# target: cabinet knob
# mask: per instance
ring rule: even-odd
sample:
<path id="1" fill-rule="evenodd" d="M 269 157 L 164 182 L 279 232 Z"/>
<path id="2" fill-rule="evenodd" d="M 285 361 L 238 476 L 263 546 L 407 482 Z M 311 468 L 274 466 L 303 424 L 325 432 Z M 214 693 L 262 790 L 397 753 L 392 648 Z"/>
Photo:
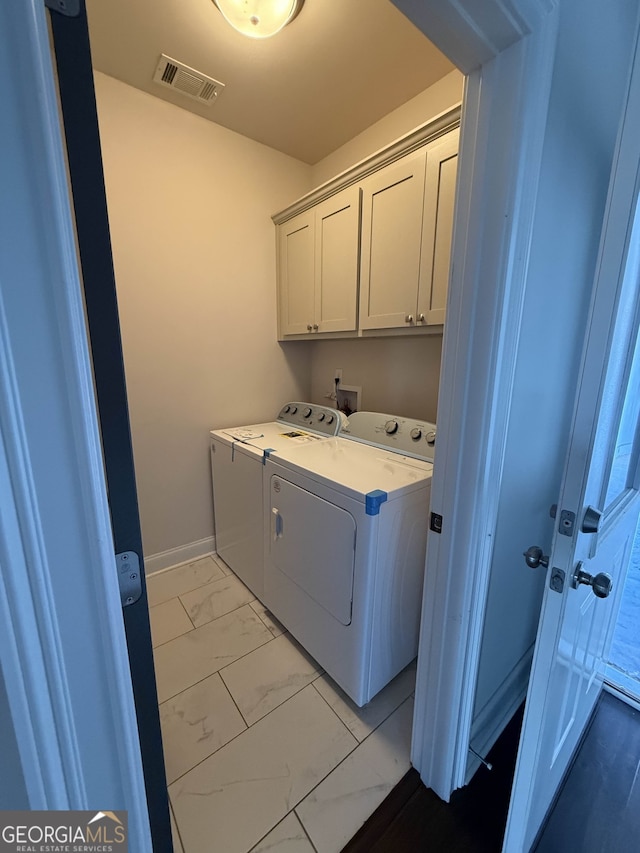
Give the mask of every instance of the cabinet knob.
<path id="1" fill-rule="evenodd" d="M 307 324 L 307 331 L 311 331 L 312 330 L 312 326 L 311 324 Z"/>
<path id="2" fill-rule="evenodd" d="M 408 323 L 412 323 L 414 322 L 414 318 L 412 314 L 407 314 L 405 317 L 405 322 Z"/>
<path id="3" fill-rule="evenodd" d="M 425 315 L 422 313 L 420 313 L 417 318 L 417 321 L 420 322 L 425 322 Z"/>
<path id="4" fill-rule="evenodd" d="M 313 325 L 313 330 L 316 331 L 319 329 L 319 325 L 316 323 L 314 324 Z"/>

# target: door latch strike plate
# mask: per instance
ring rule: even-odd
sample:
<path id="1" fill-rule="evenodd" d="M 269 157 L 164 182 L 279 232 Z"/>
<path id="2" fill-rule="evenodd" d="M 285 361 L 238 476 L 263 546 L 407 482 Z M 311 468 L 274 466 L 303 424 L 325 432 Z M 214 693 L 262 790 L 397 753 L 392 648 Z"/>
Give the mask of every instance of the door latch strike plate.
<path id="1" fill-rule="evenodd" d="M 128 606 L 134 603 L 141 597 L 142 591 L 142 586 L 139 557 L 134 551 L 127 551 L 115 555 L 118 578 L 122 608 Z"/>
<path id="2" fill-rule="evenodd" d="M 443 517 L 439 514 L 432 512 L 430 516 L 430 530 L 436 533 L 441 534 L 442 530 Z"/>
<path id="3" fill-rule="evenodd" d="M 553 566 L 549 583 L 550 589 L 561 594 L 563 592 L 565 579 L 565 571 Z"/>
<path id="4" fill-rule="evenodd" d="M 567 510 L 562 510 L 560 515 L 559 526 L 559 533 L 566 536 L 573 536 L 576 516 L 575 513 Z"/>

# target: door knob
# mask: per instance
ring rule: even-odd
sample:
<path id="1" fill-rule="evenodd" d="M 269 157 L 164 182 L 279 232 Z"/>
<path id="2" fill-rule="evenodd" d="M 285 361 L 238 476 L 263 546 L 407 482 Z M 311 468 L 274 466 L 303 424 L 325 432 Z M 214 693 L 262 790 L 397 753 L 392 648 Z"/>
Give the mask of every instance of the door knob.
<path id="1" fill-rule="evenodd" d="M 414 318 L 412 314 L 407 314 L 405 317 L 405 322 L 410 324 L 414 322 Z"/>
<path id="2" fill-rule="evenodd" d="M 307 331 L 311 331 L 312 330 L 312 326 L 311 324 L 307 324 Z"/>
<path id="3" fill-rule="evenodd" d="M 575 590 L 580 584 L 589 585 L 592 589 L 593 593 L 599 598 L 607 598 L 613 589 L 613 582 L 610 575 L 603 572 L 599 573 L 594 576 L 583 570 L 583 562 L 581 561 L 577 564 L 575 572 L 572 578 L 572 586 Z"/>
<path id="4" fill-rule="evenodd" d="M 523 554 L 526 564 L 531 568 L 536 568 L 541 564 L 546 568 L 549 564 L 549 557 L 543 554 L 542 549 L 538 546 L 530 546 Z"/>
<path id="5" fill-rule="evenodd" d="M 313 328 L 314 331 L 317 331 L 319 329 L 319 325 L 316 323 L 314 323 L 312 328 Z"/>
<path id="6" fill-rule="evenodd" d="M 417 318 L 418 322 L 425 322 L 425 316 L 423 313 L 419 313 Z"/>

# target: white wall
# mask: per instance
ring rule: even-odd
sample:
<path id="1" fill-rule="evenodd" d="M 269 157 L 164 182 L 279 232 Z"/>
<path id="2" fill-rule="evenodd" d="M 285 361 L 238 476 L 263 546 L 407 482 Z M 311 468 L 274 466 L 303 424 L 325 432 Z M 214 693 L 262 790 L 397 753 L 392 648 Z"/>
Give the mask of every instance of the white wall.
<path id="1" fill-rule="evenodd" d="M 211 485 L 208 457 L 208 432 L 212 427 L 271 420 L 284 399 L 309 397 L 310 368 L 307 348 L 276 342 L 275 239 L 271 214 L 311 189 L 311 167 L 97 72 L 96 88 L 125 363 L 144 549 L 147 557 L 213 536 Z"/>
<path id="2" fill-rule="evenodd" d="M 522 553 L 529 545 L 539 545 L 549 554 L 553 525 L 548 508 L 557 500 L 567 447 L 579 363 L 626 77 L 637 4 L 632 0 L 616 3 L 616 13 L 596 0 L 563 0 L 557 55 L 555 63 L 521 335 L 510 419 L 474 712 L 476 720 L 535 640 L 545 571 L 527 569 Z M 539 527 L 534 541 L 521 540 L 524 521 L 528 527 Z"/>
<path id="3" fill-rule="evenodd" d="M 333 390 L 334 369 L 343 368 L 343 384 L 363 387 L 361 405 L 363 410 L 383 412 L 432 421 L 436 421 L 437 401 L 442 343 L 442 334 L 425 337 L 389 338 L 325 341 L 313 342 L 312 348 L 311 401 L 327 405 L 326 393 Z"/>

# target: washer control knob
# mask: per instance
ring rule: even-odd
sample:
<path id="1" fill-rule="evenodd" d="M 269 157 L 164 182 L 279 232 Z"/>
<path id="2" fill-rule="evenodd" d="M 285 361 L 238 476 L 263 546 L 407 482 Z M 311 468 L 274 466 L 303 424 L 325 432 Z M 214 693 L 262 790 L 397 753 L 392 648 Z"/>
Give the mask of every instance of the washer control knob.
<path id="1" fill-rule="evenodd" d="M 410 435 L 412 439 L 412 440 L 417 441 L 422 437 L 422 430 L 418 428 L 415 428 L 411 430 Z"/>
<path id="2" fill-rule="evenodd" d="M 391 435 L 395 434 L 398 430 L 398 422 L 395 420 L 388 420 L 385 425 L 385 430 L 386 434 Z"/>
<path id="3" fill-rule="evenodd" d="M 290 412 L 292 415 L 297 413 L 298 409 L 297 410 L 297 406 L 292 406 Z"/>
<path id="4" fill-rule="evenodd" d="M 291 409 L 291 406 L 287 404 L 283 409 L 284 413 L 289 413 Z"/>
<path id="5" fill-rule="evenodd" d="M 332 424 L 333 423 L 335 419 L 334 415 L 330 414 L 328 414 L 327 417 L 327 422 L 328 424 Z"/>
<path id="6" fill-rule="evenodd" d="M 303 412 L 303 416 L 304 418 L 308 418 L 312 415 L 312 411 L 311 407 L 306 407 Z"/>
<path id="7" fill-rule="evenodd" d="M 436 432 L 434 431 L 430 431 L 426 436 L 426 441 L 429 446 L 434 446 L 435 444 L 436 436 Z"/>
<path id="8" fill-rule="evenodd" d="M 321 422 L 325 420 L 325 414 L 326 413 L 322 412 L 318 415 L 318 421 Z"/>

